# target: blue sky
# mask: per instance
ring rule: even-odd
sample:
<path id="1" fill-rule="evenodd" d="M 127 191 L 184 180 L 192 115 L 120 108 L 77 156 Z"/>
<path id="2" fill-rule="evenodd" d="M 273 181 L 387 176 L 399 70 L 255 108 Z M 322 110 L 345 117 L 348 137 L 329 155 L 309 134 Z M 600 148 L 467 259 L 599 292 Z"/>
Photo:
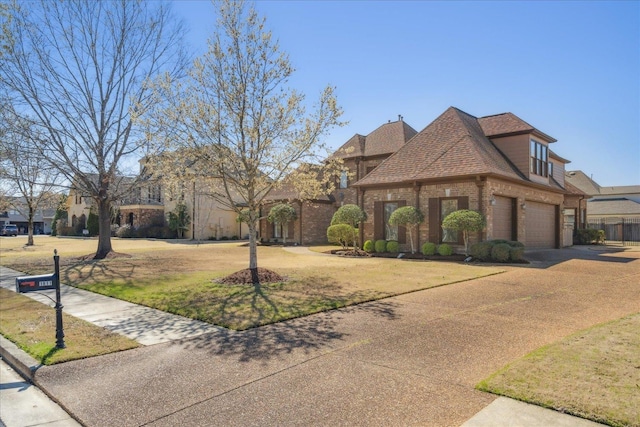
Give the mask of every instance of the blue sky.
<path id="1" fill-rule="evenodd" d="M 327 83 L 337 87 L 337 96 L 348 125 L 332 131 L 326 141 L 336 149 L 356 133 L 365 134 L 400 115 L 419 132 L 451 105 L 478 117 L 506 112 L 512 112 L 535 127 L 557 139 L 551 150 L 570 161 L 567 170 L 580 169 L 601 185 L 640 185 L 640 1 L 503 2 L 473 1 L 258 1 L 256 7 L 297 70 L 288 85 L 304 92 L 309 99 L 316 99 Z M 209 1 L 176 1 L 173 10 L 191 28 L 187 42 L 196 55 L 205 52 L 207 39 L 215 27 L 215 11 Z"/>

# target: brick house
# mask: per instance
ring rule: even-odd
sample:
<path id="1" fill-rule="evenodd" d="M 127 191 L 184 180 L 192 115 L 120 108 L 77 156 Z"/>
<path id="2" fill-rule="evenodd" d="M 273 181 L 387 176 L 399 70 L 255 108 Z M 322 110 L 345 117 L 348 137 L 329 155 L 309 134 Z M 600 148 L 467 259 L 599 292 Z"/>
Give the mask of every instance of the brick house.
<path id="1" fill-rule="evenodd" d="M 398 121 L 385 123 L 366 136 L 356 134 L 331 155 L 343 159 L 343 170 L 337 182 L 335 191 L 311 200 L 302 201 L 293 187 L 285 183 L 282 187 L 271 192 L 262 210 L 260 226 L 260 237 L 265 242 L 282 241 L 282 237 L 286 235 L 287 242 L 305 245 L 319 243 L 326 243 L 326 231 L 336 210 L 344 204 L 358 204 L 358 191 L 352 184 L 364 177 L 383 161 L 400 148 L 418 132 L 399 117 Z M 270 223 L 265 219 L 274 203 L 288 202 L 296 209 L 297 219 L 285 226 Z"/>
<path id="2" fill-rule="evenodd" d="M 463 243 L 461 233 L 442 229 L 441 222 L 448 213 L 461 209 L 471 209 L 481 212 L 487 220 L 486 229 L 470 240 L 504 239 L 521 241 L 529 248 L 556 248 L 572 245 L 572 233 L 566 230 L 578 226 L 575 213 L 570 221 L 565 221 L 565 215 L 586 208 L 584 194 L 576 188 L 565 183 L 565 164 L 569 162 L 552 151 L 549 146 L 557 141 L 511 113 L 507 113 L 477 118 L 451 106 L 423 130 L 353 185 L 358 192 L 358 204 L 368 213 L 368 219 L 360 229 L 361 240 L 376 239 L 397 240 L 405 250 L 408 246 L 405 230 L 388 226 L 388 217 L 399 206 L 413 205 L 425 214 L 425 222 L 419 225 L 415 244 L 419 247 L 423 242 L 450 243 L 460 251 Z"/>

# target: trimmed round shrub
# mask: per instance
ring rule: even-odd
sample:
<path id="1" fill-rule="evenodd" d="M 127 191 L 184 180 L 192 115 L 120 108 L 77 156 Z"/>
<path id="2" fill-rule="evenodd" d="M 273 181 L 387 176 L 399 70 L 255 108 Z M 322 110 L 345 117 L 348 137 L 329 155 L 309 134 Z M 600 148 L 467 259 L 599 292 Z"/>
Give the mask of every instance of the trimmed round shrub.
<path id="1" fill-rule="evenodd" d="M 501 262 L 507 262 L 510 258 L 510 253 L 511 247 L 506 243 L 499 243 L 493 246 L 491 253 L 491 257 L 494 261 Z"/>
<path id="2" fill-rule="evenodd" d="M 506 243 L 513 248 L 524 248 L 525 246 L 522 242 L 516 241 L 509 241 Z"/>
<path id="3" fill-rule="evenodd" d="M 386 240 L 377 240 L 374 245 L 375 249 L 375 252 L 379 253 L 383 253 L 386 252 L 386 247 L 387 243 Z"/>
<path id="4" fill-rule="evenodd" d="M 492 249 L 494 245 L 492 241 L 483 241 L 485 242 L 480 242 L 473 244 L 470 248 L 469 254 L 474 258 L 484 261 L 487 261 L 491 259 L 491 255 Z"/>
<path id="5" fill-rule="evenodd" d="M 440 256 L 449 256 L 453 255 L 453 248 L 448 244 L 444 243 L 440 245 L 439 245 L 437 250 Z"/>
<path id="6" fill-rule="evenodd" d="M 422 254 L 426 256 L 430 256 L 435 255 L 437 248 L 436 244 L 429 242 L 427 242 L 422 245 L 421 250 Z"/>
<path id="7" fill-rule="evenodd" d="M 387 251 L 391 253 L 398 253 L 399 251 L 399 243 L 396 241 L 388 241 L 386 247 Z"/>
<path id="8" fill-rule="evenodd" d="M 370 253 L 375 251 L 375 246 L 373 242 L 374 241 L 368 240 L 366 241 L 365 241 L 363 246 L 363 250 Z"/>
<path id="9" fill-rule="evenodd" d="M 524 259 L 524 247 L 510 247 L 509 259 L 514 262 L 523 261 Z"/>
<path id="10" fill-rule="evenodd" d="M 330 243 L 340 244 L 344 247 L 347 247 L 347 243 L 351 241 L 354 233 L 353 227 L 347 224 L 337 224 L 335 225 L 331 225 L 327 230 L 327 238 Z"/>

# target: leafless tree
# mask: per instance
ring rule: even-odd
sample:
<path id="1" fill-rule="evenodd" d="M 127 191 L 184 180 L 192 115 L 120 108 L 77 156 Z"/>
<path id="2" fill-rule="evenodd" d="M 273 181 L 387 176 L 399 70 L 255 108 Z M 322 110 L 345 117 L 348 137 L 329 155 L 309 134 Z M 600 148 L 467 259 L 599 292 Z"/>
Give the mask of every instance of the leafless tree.
<path id="1" fill-rule="evenodd" d="M 212 195 L 222 204 L 236 212 L 249 227 L 249 269 L 257 270 L 257 245 L 256 238 L 260 208 L 269 192 L 285 177 L 305 162 L 326 157 L 322 139 L 329 129 L 341 124 L 338 119 L 342 113 L 336 102 L 332 86 L 323 90 L 317 103 L 310 112 L 306 112 L 304 95 L 287 87 L 288 80 L 294 71 L 286 54 L 281 51 L 271 32 L 265 29 L 265 22 L 252 7 L 248 7 L 241 1 L 215 1 L 219 16 L 217 30 L 209 42 L 208 52 L 196 60 L 185 82 L 175 82 L 168 78 L 158 81 L 156 86 L 158 110 L 149 126 L 157 143 L 156 151 L 190 152 L 193 158 L 192 167 L 220 179 L 219 186 L 212 188 Z M 172 156 L 159 156 L 155 158 L 176 161 Z"/>
<path id="2" fill-rule="evenodd" d="M 110 209 L 112 204 L 131 190 L 131 179 L 124 180 L 127 164 L 135 168 L 135 157 L 145 145 L 145 137 L 134 121 L 146 113 L 152 101 L 149 81 L 164 73 L 174 79 L 179 78 L 186 63 L 182 41 L 184 32 L 180 23 L 174 20 L 166 3 L 122 0 L 106 1 L 82 0 L 52 1 L 42 0 L 37 2 L 12 3 L 5 25 L 9 28 L 1 43 L 6 46 L 0 59 L 0 84 L 6 87 L 16 111 L 32 119 L 37 132 L 43 135 L 36 147 L 39 152 L 84 194 L 91 197 L 96 205 L 99 218 L 99 239 L 95 259 L 105 258 L 112 249 L 110 230 Z"/>
<path id="3" fill-rule="evenodd" d="M 6 121 L 12 124 L 5 130 L 0 138 L 0 186 L 3 190 L 7 204 L 27 219 L 28 227 L 28 235 L 27 246 L 33 246 L 34 220 L 38 209 L 53 208 L 60 195 L 55 192 L 60 190 L 62 182 L 60 172 L 45 161 L 36 147 L 38 137 L 29 121 L 14 115 Z M 7 111 L 5 110 L 3 115 L 6 119 Z"/>

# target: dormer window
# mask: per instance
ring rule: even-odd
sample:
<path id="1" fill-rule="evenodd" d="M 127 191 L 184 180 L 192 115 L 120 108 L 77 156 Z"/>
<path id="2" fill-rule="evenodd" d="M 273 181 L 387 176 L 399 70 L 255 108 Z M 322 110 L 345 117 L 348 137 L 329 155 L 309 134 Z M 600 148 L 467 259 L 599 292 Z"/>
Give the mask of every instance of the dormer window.
<path id="1" fill-rule="evenodd" d="M 547 146 L 537 141 L 531 139 L 530 144 L 530 173 L 541 176 L 548 177 L 548 150 Z"/>

